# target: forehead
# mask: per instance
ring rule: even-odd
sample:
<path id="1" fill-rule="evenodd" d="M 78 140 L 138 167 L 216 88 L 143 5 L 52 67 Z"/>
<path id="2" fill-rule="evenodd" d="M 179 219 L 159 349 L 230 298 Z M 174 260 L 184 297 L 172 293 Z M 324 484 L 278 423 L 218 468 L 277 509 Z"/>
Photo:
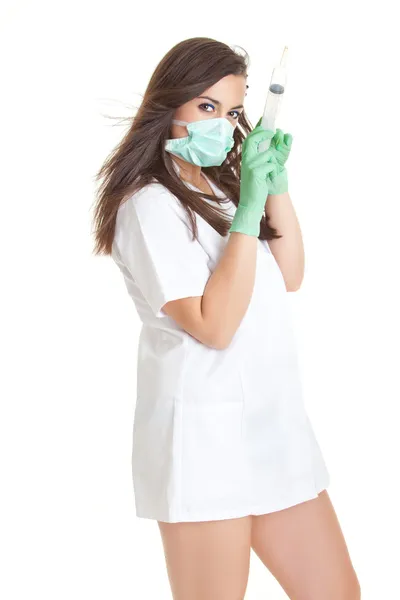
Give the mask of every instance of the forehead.
<path id="1" fill-rule="evenodd" d="M 244 75 L 228 75 L 217 82 L 212 86 L 204 90 L 201 94 L 203 96 L 209 96 L 218 100 L 224 105 L 238 104 L 242 103 L 246 94 L 247 80 Z"/>

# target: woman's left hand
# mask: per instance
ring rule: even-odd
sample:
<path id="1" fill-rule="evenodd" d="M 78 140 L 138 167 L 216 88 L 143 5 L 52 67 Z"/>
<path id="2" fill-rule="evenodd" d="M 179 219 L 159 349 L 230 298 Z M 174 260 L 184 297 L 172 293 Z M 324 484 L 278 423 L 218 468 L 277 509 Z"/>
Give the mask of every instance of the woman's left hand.
<path id="1" fill-rule="evenodd" d="M 275 133 L 271 140 L 269 148 L 276 164 L 276 172 L 269 175 L 270 182 L 268 186 L 268 194 L 281 194 L 288 191 L 288 183 L 287 172 L 285 164 L 289 156 L 291 149 L 293 137 L 289 132 L 285 134 L 281 129 L 277 128 Z M 262 118 L 261 117 L 256 127 L 260 127 Z"/>
<path id="2" fill-rule="evenodd" d="M 288 133 L 284 134 L 281 129 L 277 129 L 275 134 L 270 143 L 270 149 L 276 161 L 277 167 L 276 174 L 272 173 L 270 177 L 271 183 L 268 187 L 268 194 L 281 194 L 288 191 L 288 183 L 287 172 L 285 164 L 289 156 L 293 139 L 292 135 Z"/>

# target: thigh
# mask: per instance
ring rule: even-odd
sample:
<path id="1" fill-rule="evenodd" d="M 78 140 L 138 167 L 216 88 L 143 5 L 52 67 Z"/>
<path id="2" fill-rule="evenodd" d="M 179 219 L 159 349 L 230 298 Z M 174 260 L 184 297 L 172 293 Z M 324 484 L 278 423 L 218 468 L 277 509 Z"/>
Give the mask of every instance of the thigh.
<path id="1" fill-rule="evenodd" d="M 359 600 L 360 596 L 359 582 L 353 568 L 346 543 L 327 491 L 325 490 L 316 498 L 280 511 L 253 517 L 252 532 L 252 546 L 254 551 L 292 600 Z"/>
<path id="2" fill-rule="evenodd" d="M 190 522 L 172 523 L 158 522 L 165 554 L 168 575 L 174 600 L 240 600 L 244 598 L 248 580 L 251 548 L 252 516 L 241 518 L 202 522 Z"/>

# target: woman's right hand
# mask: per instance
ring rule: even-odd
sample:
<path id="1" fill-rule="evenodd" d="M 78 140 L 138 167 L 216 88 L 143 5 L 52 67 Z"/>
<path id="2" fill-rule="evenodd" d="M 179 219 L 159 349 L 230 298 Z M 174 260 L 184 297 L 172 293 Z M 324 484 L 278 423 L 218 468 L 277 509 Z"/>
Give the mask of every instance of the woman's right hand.
<path id="1" fill-rule="evenodd" d="M 260 223 L 264 210 L 268 194 L 268 186 L 271 182 L 269 176 L 270 172 L 276 172 L 277 166 L 276 160 L 271 150 L 258 153 L 258 145 L 265 140 L 270 140 L 274 137 L 274 132 L 270 130 L 266 130 L 261 127 L 261 118 L 256 127 L 248 134 L 243 143 L 242 148 L 241 177 L 240 175 L 240 200 L 229 231 L 233 232 L 235 231 L 258 237 L 260 233 Z"/>

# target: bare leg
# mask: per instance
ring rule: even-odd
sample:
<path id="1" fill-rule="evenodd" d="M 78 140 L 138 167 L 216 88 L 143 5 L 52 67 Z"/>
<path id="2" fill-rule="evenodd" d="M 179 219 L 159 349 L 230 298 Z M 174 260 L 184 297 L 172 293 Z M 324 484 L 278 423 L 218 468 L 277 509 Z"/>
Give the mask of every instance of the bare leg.
<path id="1" fill-rule="evenodd" d="M 194 522 L 172 523 L 158 522 L 161 533 L 169 579 L 174 600 L 243 600 L 247 585 L 249 573 L 251 545 L 251 532 L 252 516 L 241 518 L 202 522 Z"/>
<path id="2" fill-rule="evenodd" d="M 252 532 L 252 548 L 292 600 L 360 600 L 360 586 L 352 564 L 342 531 L 327 491 L 323 490 L 317 498 L 280 511 L 253 517 Z"/>

